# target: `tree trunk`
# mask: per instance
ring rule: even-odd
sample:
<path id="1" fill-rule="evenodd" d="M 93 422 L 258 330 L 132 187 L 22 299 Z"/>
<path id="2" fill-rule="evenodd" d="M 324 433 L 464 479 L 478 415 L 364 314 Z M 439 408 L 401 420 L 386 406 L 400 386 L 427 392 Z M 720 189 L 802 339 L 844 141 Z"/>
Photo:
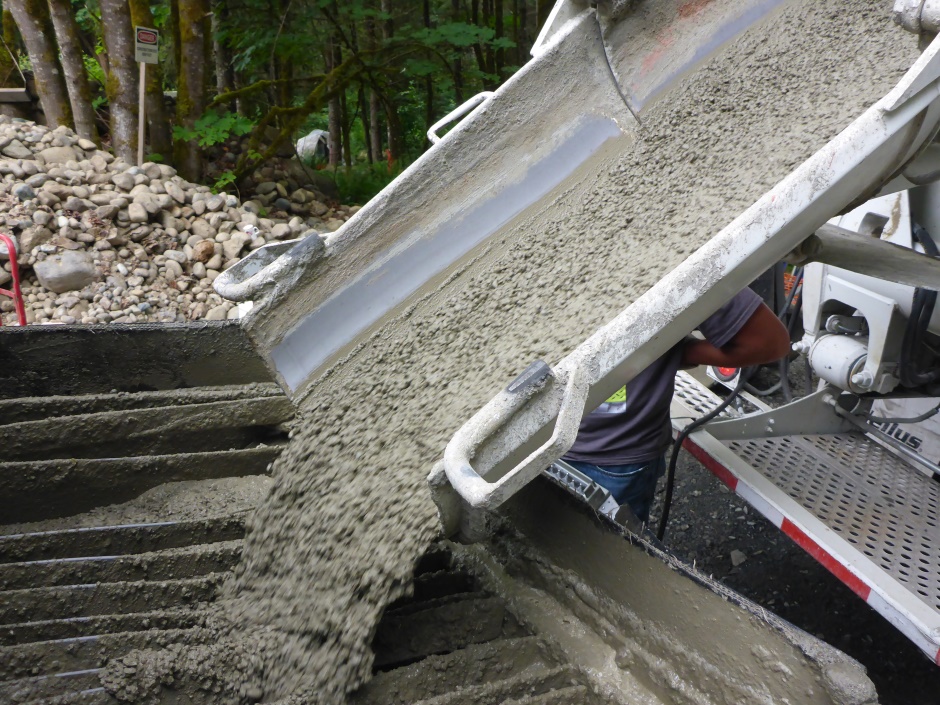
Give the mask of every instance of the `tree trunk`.
<path id="1" fill-rule="evenodd" d="M 528 9 L 528 0 L 523 0 L 521 6 L 518 20 L 519 36 L 517 49 L 519 58 L 518 65 L 521 66 L 528 60 L 531 47 L 531 43 L 529 40 L 527 31 Z"/>
<path id="2" fill-rule="evenodd" d="M 452 69 L 453 75 L 455 98 L 456 105 L 461 105 L 464 101 L 464 81 L 462 67 L 462 61 L 460 53 L 456 53 Z M 452 0 L 452 22 L 457 23 L 462 22 L 461 11 L 461 0 Z"/>
<path id="3" fill-rule="evenodd" d="M 386 114 L 388 146 L 389 159 L 390 163 L 396 162 L 402 155 L 402 131 L 400 119 L 398 114 L 397 107 L 386 96 Z"/>
<path id="4" fill-rule="evenodd" d="M 504 38 L 505 34 L 504 27 L 504 9 L 503 0 L 493 0 L 493 6 L 495 37 L 498 40 Z M 505 50 L 501 48 L 496 48 L 495 53 L 494 73 L 498 76 L 499 83 L 504 79 L 502 73 L 505 63 Z"/>
<path id="5" fill-rule="evenodd" d="M 25 88 L 25 79 L 20 73 L 17 66 L 17 56 L 12 53 L 17 43 L 15 22 L 8 10 L 2 10 L 2 29 L 3 37 L 6 47 L 0 47 L 0 87 L 7 88 Z M 28 119 L 32 118 L 31 103 L 26 102 L 0 104 L 0 114 L 12 117 Z"/>
<path id="6" fill-rule="evenodd" d="M 340 116 L 344 163 L 348 167 L 352 167 L 351 132 L 351 126 L 347 100 L 345 90 L 340 95 Z"/>
<path id="7" fill-rule="evenodd" d="M 384 97 L 385 103 L 388 148 L 391 161 L 396 161 L 401 157 L 402 147 L 402 130 L 397 108 L 391 96 L 398 95 L 393 83 L 391 89 Z M 381 0 L 381 11 L 388 17 L 383 24 L 383 39 L 387 42 L 394 38 L 394 27 L 392 17 L 392 5 L 391 0 Z"/>
<path id="8" fill-rule="evenodd" d="M 435 119 L 434 100 L 434 88 L 432 76 L 429 74 L 425 79 L 425 131 L 429 130 L 434 123 Z M 423 0 L 423 22 L 426 29 L 430 30 L 432 26 L 431 19 L 430 0 Z M 425 141 L 425 148 L 429 147 L 430 143 L 426 136 Z"/>
<path id="9" fill-rule="evenodd" d="M 207 99 L 210 34 L 210 9 L 209 0 L 178 0 L 179 14 L 179 63 L 177 109 L 177 123 L 186 128 L 193 129 L 196 121 L 205 112 Z M 174 146 L 175 162 L 182 176 L 191 181 L 198 181 L 202 175 L 202 151 L 194 141 L 177 140 Z"/>
<path id="10" fill-rule="evenodd" d="M 498 78 L 494 78 L 496 75 L 496 66 L 494 49 L 491 43 L 487 43 L 484 50 L 486 73 L 491 76 L 487 79 L 490 88 L 494 88 L 498 82 Z M 481 25 L 486 28 L 491 28 L 492 10 L 492 0 L 482 0 Z"/>
<path id="11" fill-rule="evenodd" d="M 369 100 L 370 128 L 369 139 L 374 160 L 379 161 L 383 160 L 382 141 L 381 118 L 381 99 L 377 91 L 374 88 L 370 90 Z"/>
<path id="12" fill-rule="evenodd" d="M 368 163 L 371 164 L 375 161 L 370 137 L 372 132 L 371 115 L 365 94 L 365 87 L 360 83 L 357 96 L 358 104 L 358 108 L 363 126 L 363 130 L 365 137 L 366 154 Z"/>
<path id="13" fill-rule="evenodd" d="M 138 92 L 137 67 L 134 58 L 134 41 L 128 3 L 123 0 L 100 0 L 104 44 L 108 53 L 110 71 L 106 87 L 109 101 L 112 147 L 116 155 L 130 164 L 136 163 L 137 141 L 137 104 Z"/>
<path id="14" fill-rule="evenodd" d="M 60 57 L 70 101 L 76 133 L 81 137 L 98 142 L 98 137 L 95 121 L 95 114 L 92 106 L 91 93 L 84 66 L 78 28 L 70 3 L 66 0 L 49 0 L 49 7 L 51 18 L 60 52 Z"/>
<path id="15" fill-rule="evenodd" d="M 478 69 L 484 76 L 482 80 L 484 88 L 488 90 L 492 88 L 490 79 L 485 75 L 488 74 L 486 57 L 482 45 L 478 42 L 473 44 L 473 50 L 477 63 Z M 471 25 L 480 26 L 480 0 L 471 0 Z"/>
<path id="16" fill-rule="evenodd" d="M 329 165 L 336 168 L 340 163 L 342 148 L 342 109 L 339 96 L 335 95 L 328 100 L 328 139 Z M 331 73 L 341 62 L 341 51 L 336 37 L 331 35 L 326 52 L 326 64 L 327 74 Z"/>
<path id="17" fill-rule="evenodd" d="M 222 24 L 227 17 L 227 10 L 226 3 L 221 0 L 213 1 L 212 32 L 213 51 L 217 94 L 227 93 L 234 89 L 234 75 L 230 50 L 220 39 Z M 234 106 L 229 106 L 229 110 L 235 110 Z"/>
<path id="18" fill-rule="evenodd" d="M 6 7 L 11 13 L 18 27 L 32 64 L 36 86 L 47 124 L 52 127 L 61 125 L 72 126 L 73 122 L 67 89 L 59 59 L 54 30 L 45 0 L 7 0 Z"/>
<path id="19" fill-rule="evenodd" d="M 166 161 L 172 160 L 173 148 L 169 112 L 166 107 L 163 89 L 163 71 L 160 64 L 149 64 L 146 69 L 145 106 L 150 152 L 159 154 Z M 155 24 L 148 0 L 129 0 L 131 20 L 134 25 L 153 28 Z"/>
<path id="20" fill-rule="evenodd" d="M 381 100 L 374 85 L 370 85 L 368 107 L 368 128 L 366 132 L 366 140 L 369 146 L 369 161 L 372 163 L 383 160 L 382 147 L 380 110 L 381 112 Z M 371 15 L 366 18 L 366 39 L 369 49 L 373 51 L 378 48 L 378 40 L 376 24 L 374 19 Z"/>
<path id="21" fill-rule="evenodd" d="M 169 0 L 169 11 L 166 23 L 166 29 L 165 33 L 169 44 L 166 54 L 167 59 L 164 73 L 169 85 L 175 85 L 179 74 L 180 56 L 179 4 L 178 0 Z"/>

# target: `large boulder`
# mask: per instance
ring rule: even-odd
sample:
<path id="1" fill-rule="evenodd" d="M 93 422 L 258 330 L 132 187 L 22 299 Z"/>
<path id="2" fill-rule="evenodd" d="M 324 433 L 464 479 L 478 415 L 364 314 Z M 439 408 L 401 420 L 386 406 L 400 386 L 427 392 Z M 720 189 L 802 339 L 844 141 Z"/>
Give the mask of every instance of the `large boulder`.
<path id="1" fill-rule="evenodd" d="M 45 288 L 56 293 L 79 290 L 92 283 L 99 277 L 91 255 L 84 251 L 66 250 L 58 254 L 53 255 L 34 265 L 34 271 L 40 284 Z"/>

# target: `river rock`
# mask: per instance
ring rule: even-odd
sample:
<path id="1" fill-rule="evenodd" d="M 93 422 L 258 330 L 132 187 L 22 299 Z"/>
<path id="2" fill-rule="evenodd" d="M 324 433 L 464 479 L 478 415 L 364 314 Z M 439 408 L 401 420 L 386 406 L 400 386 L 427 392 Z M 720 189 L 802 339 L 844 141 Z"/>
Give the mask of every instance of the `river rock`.
<path id="1" fill-rule="evenodd" d="M 37 224 L 42 226 L 46 225 L 51 221 L 53 216 L 50 212 L 43 210 L 38 210 L 33 213 L 32 218 L 33 222 Z"/>
<path id="2" fill-rule="evenodd" d="M 280 239 L 288 237 L 292 234 L 290 225 L 286 223 L 278 223 L 272 228 L 270 236 L 273 239 Z"/>
<path id="3" fill-rule="evenodd" d="M 232 236 L 232 238 L 222 244 L 224 260 L 232 260 L 238 258 L 241 251 L 244 246 L 249 239 L 243 234 L 239 233 Z"/>
<path id="4" fill-rule="evenodd" d="M 42 225 L 38 225 L 34 227 L 28 228 L 21 233 L 18 237 L 20 252 L 29 253 L 33 248 L 47 243 L 52 240 L 54 233 Z"/>
<path id="5" fill-rule="evenodd" d="M 186 195 L 182 188 L 179 185 L 172 181 L 168 181 L 164 183 L 165 192 L 170 196 L 179 204 L 185 204 L 186 200 Z"/>
<path id="6" fill-rule="evenodd" d="M 56 164 L 64 164 L 70 161 L 77 161 L 79 157 L 75 149 L 70 146 L 55 146 L 41 150 L 39 154 L 47 164 L 53 163 Z"/>
<path id="7" fill-rule="evenodd" d="M 205 239 L 197 243 L 193 247 L 193 252 L 192 259 L 195 261 L 205 263 L 209 261 L 215 254 L 215 244 L 213 240 L 209 239 Z"/>
<path id="8" fill-rule="evenodd" d="M 33 156 L 31 151 L 18 140 L 14 139 L 10 144 L 3 148 L 2 152 L 5 156 L 16 159 L 28 159 Z"/>
<path id="9" fill-rule="evenodd" d="M 128 209 L 128 214 L 131 222 L 142 223 L 147 222 L 148 218 L 148 213 L 146 208 L 139 202 L 136 201 L 129 204 Z"/>
<path id="10" fill-rule="evenodd" d="M 26 201 L 36 197 L 35 191 L 28 184 L 22 183 L 14 187 L 13 194 L 21 201 Z"/>
<path id="11" fill-rule="evenodd" d="M 205 320 L 216 321 L 225 320 L 228 312 L 228 306 L 225 304 L 221 304 L 208 310 L 205 316 Z"/>
<path id="12" fill-rule="evenodd" d="M 40 284 L 45 288 L 56 293 L 79 290 L 98 279 L 98 274 L 91 256 L 87 252 L 67 250 L 58 254 L 49 256 L 45 260 L 34 265 L 34 271 Z"/>
<path id="13" fill-rule="evenodd" d="M 124 191 L 131 191 L 135 185 L 134 176 L 126 172 L 124 173 L 118 173 L 111 177 L 111 181 L 120 189 Z"/>

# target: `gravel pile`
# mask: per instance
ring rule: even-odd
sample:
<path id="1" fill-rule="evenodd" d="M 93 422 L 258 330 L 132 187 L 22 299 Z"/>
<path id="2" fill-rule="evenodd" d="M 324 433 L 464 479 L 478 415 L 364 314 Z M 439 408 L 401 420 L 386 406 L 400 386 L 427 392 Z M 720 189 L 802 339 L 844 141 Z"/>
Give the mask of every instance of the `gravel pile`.
<path id="1" fill-rule="evenodd" d="M 325 196 L 313 186 L 290 179 L 258 183 L 255 199 L 240 203 L 234 195 L 214 194 L 208 187 L 185 182 L 170 166 L 153 163 L 131 166 L 64 127 L 53 129 L 0 115 L 0 231 L 16 239 L 28 323 L 92 324 L 237 319 L 238 307 L 212 291 L 212 280 L 251 251 L 269 242 L 309 236 L 338 228 L 359 208 L 329 205 Z M 0 298 L 0 312 L 4 326 L 17 323 L 12 300 Z M 0 287 L 9 288 L 11 266 L 2 247 Z"/>

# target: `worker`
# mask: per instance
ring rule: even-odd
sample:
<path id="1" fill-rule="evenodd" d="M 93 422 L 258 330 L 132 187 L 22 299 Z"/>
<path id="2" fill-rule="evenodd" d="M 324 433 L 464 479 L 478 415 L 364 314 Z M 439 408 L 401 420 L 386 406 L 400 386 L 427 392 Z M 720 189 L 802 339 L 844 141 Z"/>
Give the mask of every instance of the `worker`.
<path id="1" fill-rule="evenodd" d="M 665 453 L 671 442 L 670 407 L 675 385 L 675 375 L 680 369 L 702 365 L 721 367 L 742 367 L 773 362 L 787 354 L 790 348 L 789 332 L 774 314 L 752 290 L 744 289 L 697 327 L 704 339 L 690 336 L 667 352 L 583 419 L 575 443 L 563 459 L 610 491 L 619 505 L 627 504 L 643 523 L 648 521 L 657 481 L 666 468 Z"/>

